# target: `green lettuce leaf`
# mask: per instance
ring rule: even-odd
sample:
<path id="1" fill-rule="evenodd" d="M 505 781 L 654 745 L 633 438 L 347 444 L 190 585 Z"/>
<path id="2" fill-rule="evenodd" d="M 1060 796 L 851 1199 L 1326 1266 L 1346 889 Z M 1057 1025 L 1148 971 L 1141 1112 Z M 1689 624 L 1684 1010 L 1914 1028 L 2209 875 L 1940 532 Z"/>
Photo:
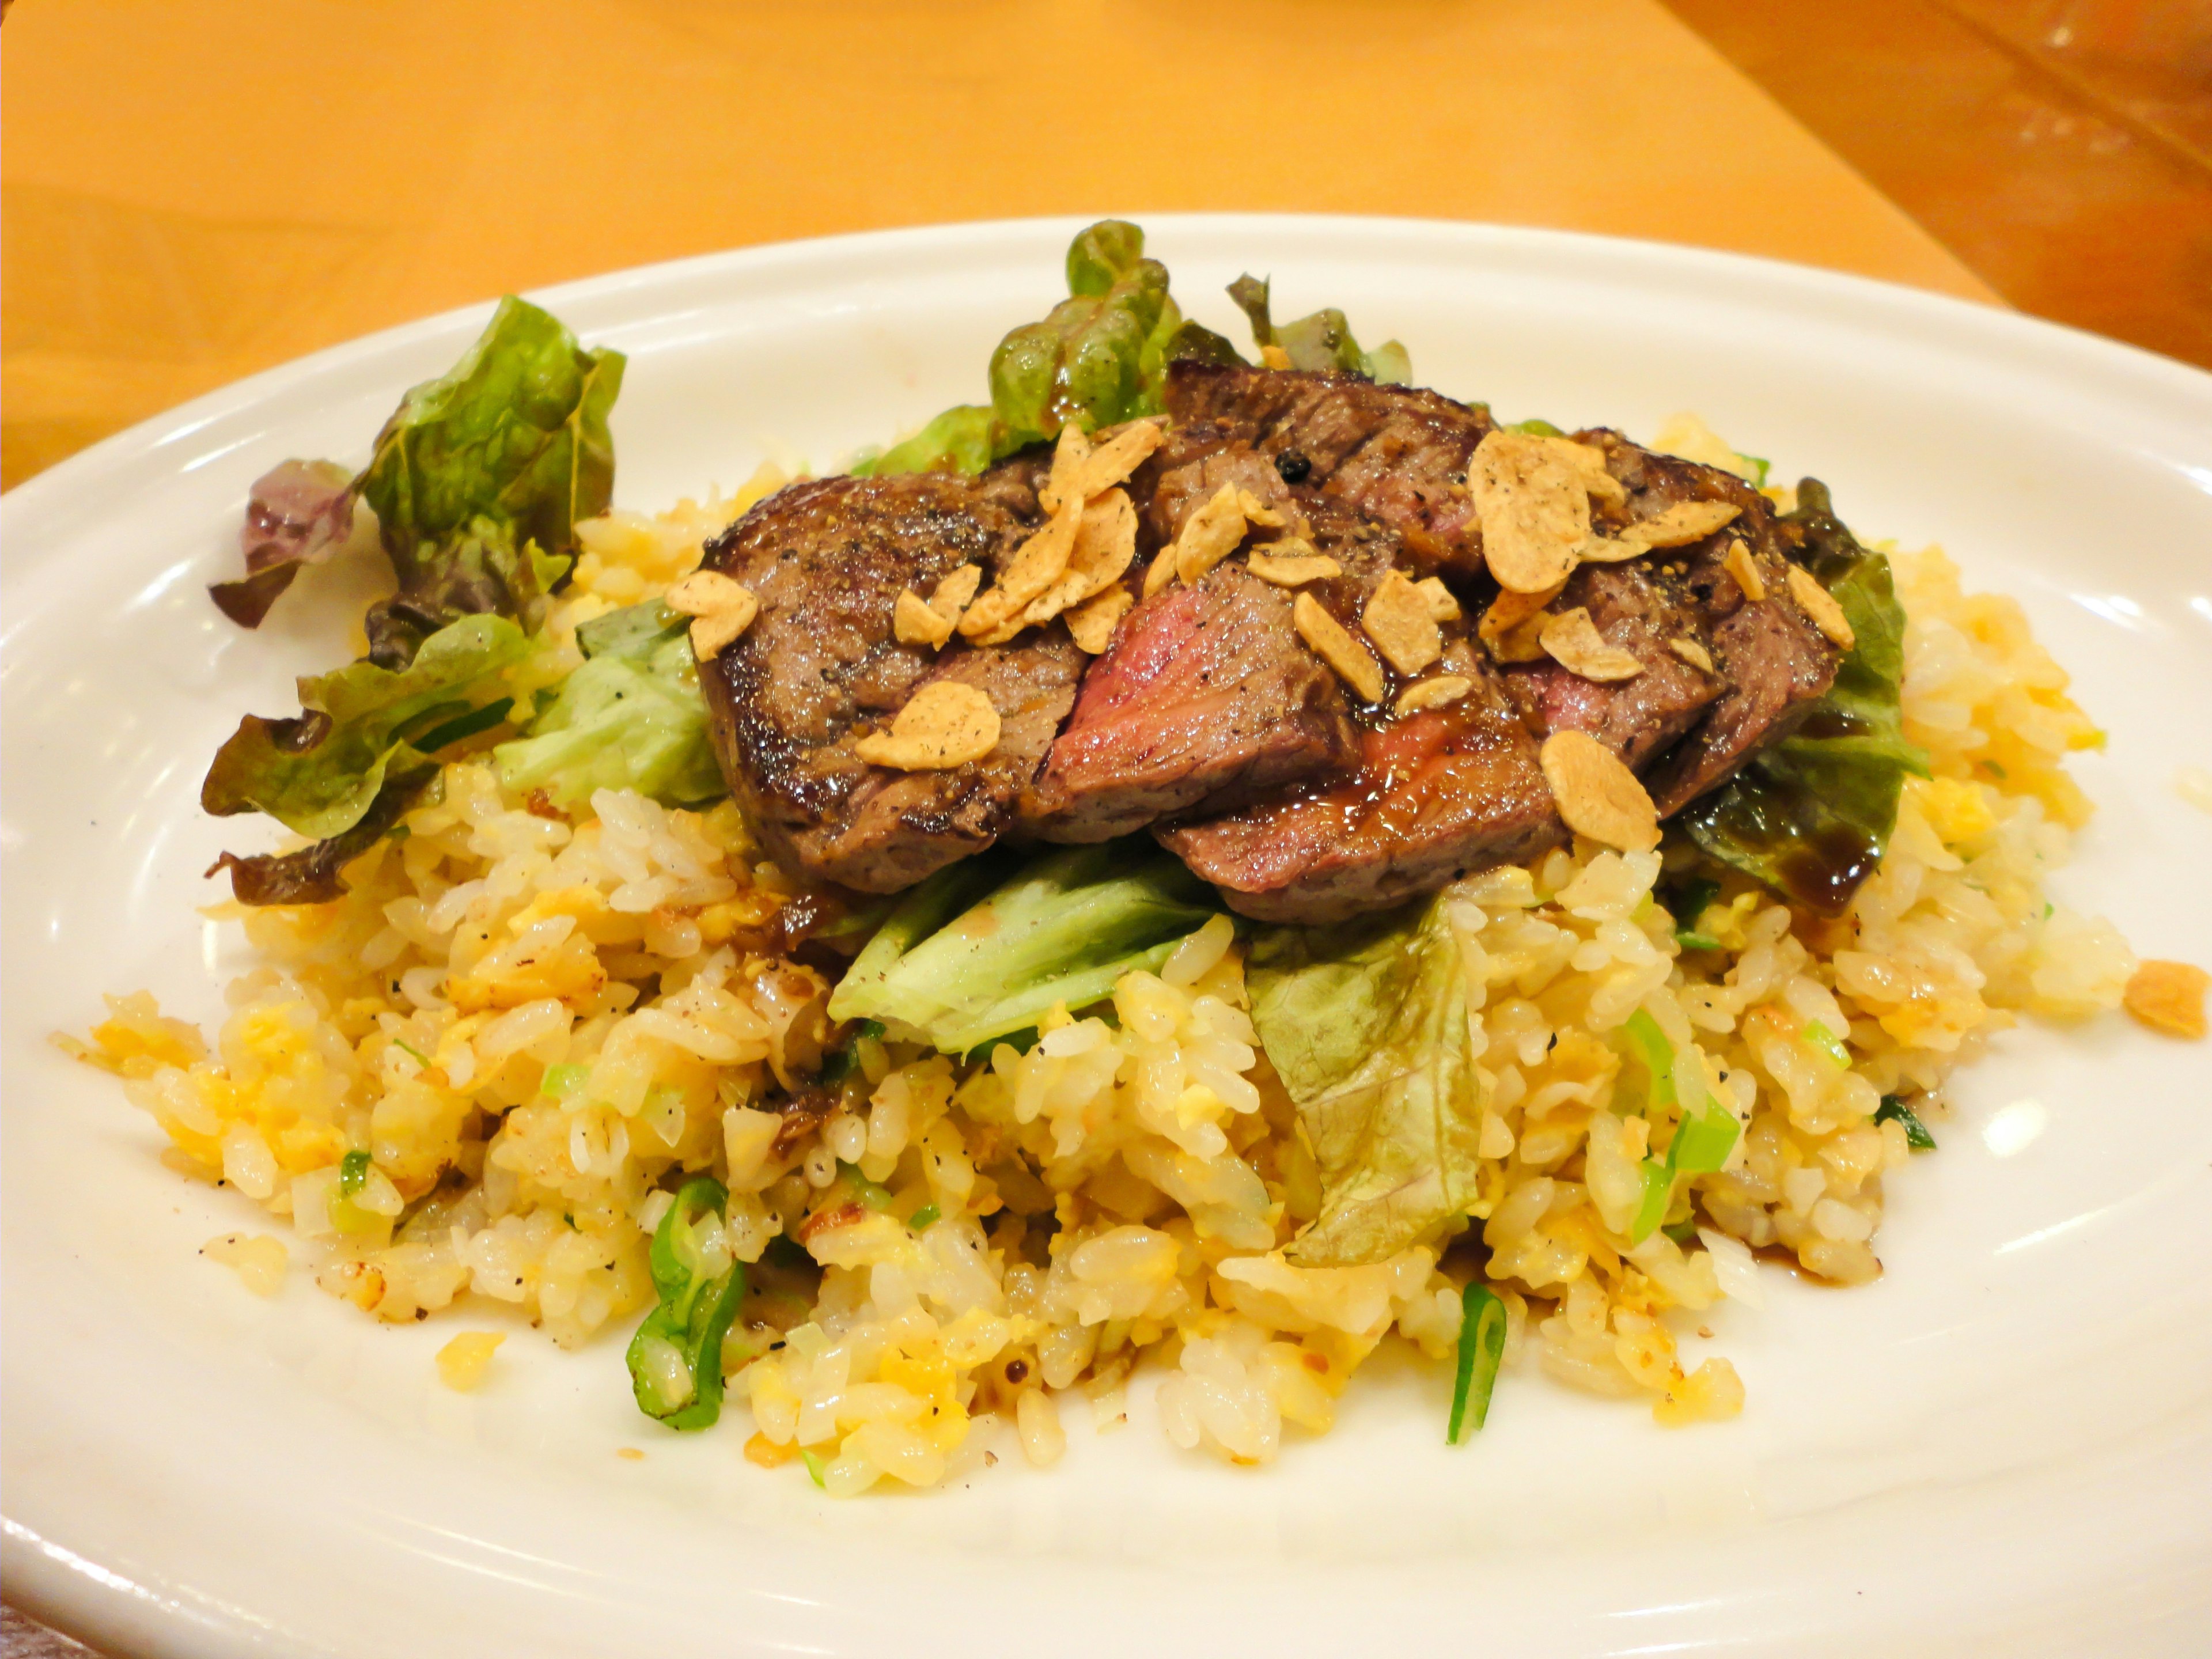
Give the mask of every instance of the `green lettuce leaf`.
<path id="1" fill-rule="evenodd" d="M 1361 374 L 1380 384 L 1407 384 L 1411 375 L 1410 355 L 1398 341 L 1388 341 L 1371 353 L 1362 351 L 1342 311 L 1332 307 L 1279 326 L 1272 321 L 1270 283 L 1245 275 L 1228 288 L 1230 296 L 1249 317 L 1255 344 L 1263 349 L 1271 345 L 1284 350 L 1293 369 L 1309 372 L 1336 371 Z"/>
<path id="2" fill-rule="evenodd" d="M 358 489 L 377 514 L 380 536 L 399 585 L 399 594 L 372 609 L 368 622 L 372 659 L 390 667 L 403 662 L 424 636 L 461 615 L 488 613 L 514 617 L 534 631 L 548 591 L 565 574 L 576 521 L 603 513 L 611 501 L 615 463 L 608 417 L 620 388 L 625 359 L 612 349 L 584 350 L 566 327 L 544 310 L 511 295 L 502 300 L 486 331 L 447 374 L 411 389 L 380 434 Z"/>
<path id="3" fill-rule="evenodd" d="M 1833 514 L 1827 489 L 1808 478 L 1799 487 L 1797 510 L 1783 520 L 1786 530 L 1799 540 L 1808 568 L 1839 603 L 1856 639 L 1839 665 L 1833 685 L 1793 733 L 1756 757 L 1727 785 L 1686 809 L 1674 822 L 1709 858 L 1747 874 L 1796 902 L 1824 915 L 1840 915 L 1860 883 L 1877 867 L 1893 830 L 1905 775 L 1928 776 L 1927 756 L 1905 738 L 1901 722 L 1904 616 L 1886 556 L 1861 544 Z"/>
<path id="4" fill-rule="evenodd" d="M 1442 896 L 1415 907 L 1328 927 L 1261 929 L 1246 966 L 1255 1023 L 1267 1054 L 1293 1101 L 1318 1167 L 1322 1188 L 1320 1213 L 1285 1253 L 1302 1266 L 1328 1267 L 1374 1263 L 1432 1235 L 1475 1200 L 1483 1083 L 1470 1045 L 1461 948 L 1445 918 Z"/>
<path id="5" fill-rule="evenodd" d="M 517 790 L 541 789 L 564 811 L 580 807 L 600 788 L 631 788 L 669 805 L 689 805 L 720 797 L 726 788 L 713 749 L 685 619 L 656 600 L 609 614 L 579 627 L 576 638 L 587 659 L 564 679 L 521 738 L 501 744 L 495 752 L 503 783 Z"/>
<path id="6" fill-rule="evenodd" d="M 264 811 L 301 835 L 319 842 L 352 829 L 366 817 L 390 774 L 427 767 L 435 749 L 469 735 L 470 718 L 498 698 L 503 671 L 523 658 L 528 647 L 520 629 L 502 617 L 475 615 L 452 623 L 427 638 L 408 667 L 394 672 L 367 660 L 298 682 L 303 715 L 280 720 L 248 715 L 219 750 L 203 784 L 202 808 L 215 816 Z"/>
<path id="7" fill-rule="evenodd" d="M 1178 861 L 1139 842 L 1070 848 L 1024 861 L 1000 849 L 950 866 L 912 889 L 854 960 L 829 1002 L 834 1020 L 878 1019 L 896 1033 L 911 1033 L 945 1053 L 965 1054 L 996 1038 L 1034 1027 L 1058 1003 L 1073 1010 L 1105 1000 L 1126 972 L 1157 969 L 1182 940 L 1218 912 L 1211 891 Z"/>
<path id="8" fill-rule="evenodd" d="M 972 474 L 1030 444 L 1054 438 L 1069 419 L 1089 430 L 1160 411 L 1164 367 L 1173 356 L 1205 354 L 1219 337 L 1188 327 L 1169 291 L 1169 272 L 1158 261 L 1144 257 L 1142 229 L 1124 222 L 1102 220 L 1077 234 L 1065 262 L 1069 295 L 1042 319 L 1009 331 L 994 350 L 989 366 L 990 404 L 955 406 L 933 419 L 918 434 L 852 468 L 857 474 L 951 470 Z"/>

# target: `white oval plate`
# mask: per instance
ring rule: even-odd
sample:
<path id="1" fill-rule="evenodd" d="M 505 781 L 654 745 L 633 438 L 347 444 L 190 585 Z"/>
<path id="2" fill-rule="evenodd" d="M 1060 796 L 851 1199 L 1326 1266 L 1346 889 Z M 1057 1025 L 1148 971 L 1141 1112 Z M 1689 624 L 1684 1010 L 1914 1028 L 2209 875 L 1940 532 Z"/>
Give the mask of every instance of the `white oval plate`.
<path id="1" fill-rule="evenodd" d="M 1941 1151 L 1893 1181 L 1881 1283 L 1843 1294 L 1773 1278 L 1763 1316 L 1729 1306 L 1711 1321 L 1750 1389 L 1739 1422 L 1670 1434 L 1644 1412 L 1510 1375 L 1476 1444 L 1447 1451 L 1438 1370 L 1380 1360 L 1348 1392 L 1336 1431 L 1249 1473 L 1175 1453 L 1138 1397 L 1127 1430 L 1094 1437 L 1077 1413 L 1064 1466 L 1036 1474 L 1010 1449 L 946 1492 L 840 1504 L 740 1458 L 741 1427 L 680 1439 L 642 1421 L 630 1403 L 617 1335 L 569 1356 L 525 1332 L 479 1394 L 445 1391 L 430 1361 L 454 1323 L 380 1328 L 293 1275 L 269 1304 L 194 1252 L 213 1233 L 265 1224 L 245 1201 L 171 1175 L 155 1127 L 45 1040 L 97 1017 L 99 991 L 152 987 L 173 1010 L 211 1018 L 232 947 L 194 916 L 208 860 L 243 833 L 195 810 L 205 759 L 242 712 L 289 713 L 291 675 L 340 662 L 356 608 L 333 572 L 312 573 L 258 637 L 223 622 L 201 590 L 231 570 L 247 483 L 287 455 L 358 456 L 404 386 L 447 368 L 482 324 L 482 307 L 403 328 L 270 372 L 98 446 L 4 498 L 4 1492 L 9 1595 L 63 1626 L 131 1651 L 182 1655 L 885 1654 L 1443 1651 L 1595 1653 L 2202 1650 L 2212 1595 L 2212 1116 L 2205 1048 L 2156 1039 L 2116 1017 L 2074 1032 L 2008 1032 L 1972 1073 Z M 1364 335 L 1405 340 L 1423 381 L 1526 416 L 1645 434 L 1686 407 L 1790 477 L 1816 472 L 1862 533 L 1947 544 L 1976 584 L 2017 594 L 2112 740 L 2076 770 L 2103 810 L 2058 890 L 2116 919 L 2145 955 L 2212 956 L 2212 822 L 2173 793 L 2175 766 L 2212 759 L 2212 377 L 2019 317 L 1847 278 L 1713 254 L 1529 231 L 1334 219 L 1192 217 L 1148 222 L 1185 304 L 1227 331 L 1224 283 L 1272 271 L 1281 313 L 1340 304 Z M 582 335 L 631 356 L 617 419 L 621 503 L 641 507 L 744 478 L 772 451 L 827 462 L 979 392 L 997 335 L 1051 301 L 1072 222 L 935 229 L 768 248 L 595 279 L 541 296 Z"/>

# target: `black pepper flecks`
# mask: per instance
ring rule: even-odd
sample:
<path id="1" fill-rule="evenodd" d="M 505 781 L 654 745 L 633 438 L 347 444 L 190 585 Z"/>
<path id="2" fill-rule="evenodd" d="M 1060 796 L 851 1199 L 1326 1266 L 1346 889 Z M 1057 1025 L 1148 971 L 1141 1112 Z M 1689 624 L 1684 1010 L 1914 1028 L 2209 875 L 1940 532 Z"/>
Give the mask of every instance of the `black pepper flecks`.
<path id="1" fill-rule="evenodd" d="M 1304 453 L 1296 449 L 1285 449 L 1275 457 L 1275 465 L 1279 476 L 1286 484 L 1295 485 L 1304 483 L 1311 473 L 1311 461 Z"/>

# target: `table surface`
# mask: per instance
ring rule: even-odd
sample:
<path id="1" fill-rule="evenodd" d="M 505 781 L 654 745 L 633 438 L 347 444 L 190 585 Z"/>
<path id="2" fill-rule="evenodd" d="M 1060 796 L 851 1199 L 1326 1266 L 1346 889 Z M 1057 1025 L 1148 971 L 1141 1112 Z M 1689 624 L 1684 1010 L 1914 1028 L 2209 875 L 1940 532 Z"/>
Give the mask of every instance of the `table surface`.
<path id="1" fill-rule="evenodd" d="M 105 435 L 253 371 L 364 332 L 499 293 L 699 252 L 870 228 L 1039 214 L 1300 209 L 1548 225 L 1767 254 L 1992 301 L 1998 292 L 1853 167 L 1855 161 L 1942 228 L 1893 125 L 1860 119 L 1784 40 L 1765 0 L 1686 0 L 1680 6 L 1741 69 L 1653 0 L 23 0 L 7 7 L 0 91 L 0 480 L 10 486 Z M 0 1635 L 8 1659 L 82 1650 L 9 1612 Z M 1836 29 L 1850 6 L 1785 0 L 1794 27 Z M 1891 85 L 1885 65 L 1861 54 L 1859 73 Z"/>
<path id="2" fill-rule="evenodd" d="M 1545 224 L 1768 254 L 1990 300 L 1992 289 L 1655 0 L 538 0 L 526 10 L 479 0 L 20 0 L 6 14 L 0 154 L 0 476 L 11 485 L 99 438 L 244 374 L 358 334 L 500 293 L 705 251 L 870 228 L 1032 215 L 1202 210 L 1308 210 Z"/>

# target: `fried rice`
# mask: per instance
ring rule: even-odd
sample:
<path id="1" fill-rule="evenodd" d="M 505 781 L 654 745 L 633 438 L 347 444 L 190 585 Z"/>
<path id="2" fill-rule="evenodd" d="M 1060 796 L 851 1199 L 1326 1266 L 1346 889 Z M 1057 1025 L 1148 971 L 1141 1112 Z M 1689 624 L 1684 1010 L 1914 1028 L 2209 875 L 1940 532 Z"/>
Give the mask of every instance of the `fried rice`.
<path id="1" fill-rule="evenodd" d="M 350 891 L 331 904 L 210 910 L 241 927 L 260 964 L 233 982 L 214 1045 L 143 994 L 110 998 L 110 1018 L 70 1050 L 113 1072 L 168 1136 L 178 1169 L 230 1188 L 289 1224 L 284 1237 L 228 1233 L 208 1248 L 260 1291 L 281 1288 L 295 1255 L 325 1290 L 387 1322 L 506 1304 L 564 1347 L 602 1347 L 654 1300 L 647 1250 L 677 1172 L 712 1174 L 732 1196 L 698 1235 L 704 1271 L 750 1263 L 743 1307 L 722 1348 L 736 1444 L 764 1466 L 799 1460 L 831 1493 L 938 1483 L 978 1453 L 977 1419 L 996 1414 L 1038 1465 L 1062 1454 L 1060 1401 L 1080 1390 L 1101 1425 L 1125 1420 L 1132 1377 L 1152 1379 L 1152 1413 L 1174 1443 L 1247 1465 L 1275 1458 L 1289 1429 L 1322 1433 L 1354 1371 L 1386 1340 L 1443 1359 L 1459 1338 L 1462 1285 L 1484 1273 L 1508 1310 L 1504 1369 L 1646 1405 L 1667 1425 L 1735 1415 L 1745 1391 L 1725 1358 L 1682 1365 L 1676 1335 L 1723 1296 L 1757 1301 L 1761 1255 L 1841 1285 L 1877 1278 L 1885 1186 L 1914 1156 L 1884 1097 L 1907 1094 L 1940 1131 L 1953 1072 L 2021 1015 L 2075 1020 L 2118 1006 L 2136 963 L 2112 924 L 2053 902 L 2045 884 L 2090 810 L 2063 760 L 2101 739 L 2013 600 L 1963 592 L 1954 564 L 1936 549 L 1891 555 L 1907 619 L 1904 718 L 1933 775 L 1909 780 L 1887 854 L 1839 920 L 1813 918 L 1741 884 L 1693 921 L 1716 948 L 1686 952 L 1655 893 L 1663 858 L 1581 844 L 1461 882 L 1449 896 L 1486 1091 L 1479 1192 L 1460 1237 L 1364 1267 L 1301 1267 L 1282 1249 L 1319 1205 L 1315 1162 L 1254 1034 L 1236 933 L 1222 917 L 1095 1009 L 1054 1010 L 1026 1053 L 1006 1042 L 963 1060 L 863 1036 L 854 1068 L 818 1115 L 773 1109 L 814 1071 L 827 1036 L 825 972 L 783 953 L 780 914 L 796 892 L 728 803 L 696 812 L 607 790 L 575 814 L 506 790 L 482 757 L 449 763 L 433 799 L 348 872 Z M 1687 1182 L 1664 1229 L 1629 1247 L 1647 1123 L 1613 1110 L 1620 1028 L 1641 1009 L 1674 1046 L 1677 1072 L 1732 1109 L 1745 1129 L 1725 1168 Z M 696 563 L 702 542 L 782 480 L 768 471 L 735 496 L 578 526 L 583 556 L 548 629 L 561 642 L 589 617 L 654 596 Z M 447 1380 L 474 1385 L 492 1345 L 448 1344 Z"/>

